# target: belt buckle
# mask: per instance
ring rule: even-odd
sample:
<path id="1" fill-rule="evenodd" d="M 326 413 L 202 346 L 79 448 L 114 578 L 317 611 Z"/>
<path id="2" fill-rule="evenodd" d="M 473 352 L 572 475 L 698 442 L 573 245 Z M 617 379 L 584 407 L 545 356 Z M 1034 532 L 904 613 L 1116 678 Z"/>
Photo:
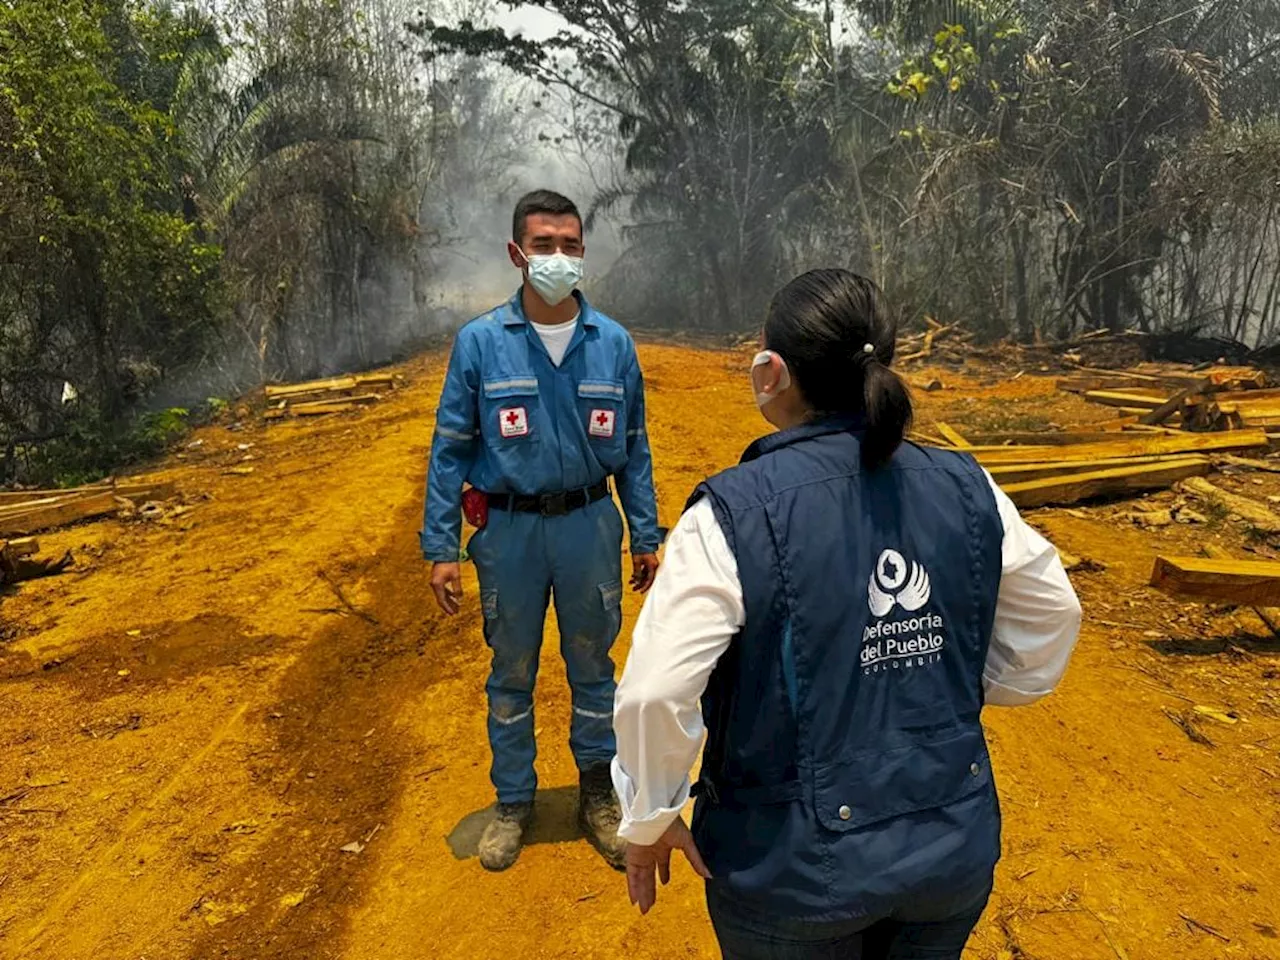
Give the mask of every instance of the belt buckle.
<path id="1" fill-rule="evenodd" d="M 560 517 L 569 514 L 567 491 L 544 495 L 541 500 L 540 511 L 543 517 Z"/>

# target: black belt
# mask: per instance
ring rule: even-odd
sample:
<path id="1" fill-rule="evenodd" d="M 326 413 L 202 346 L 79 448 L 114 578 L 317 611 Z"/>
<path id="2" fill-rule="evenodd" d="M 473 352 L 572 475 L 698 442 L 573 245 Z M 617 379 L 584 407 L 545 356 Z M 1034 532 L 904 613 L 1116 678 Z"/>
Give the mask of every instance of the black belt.
<path id="1" fill-rule="evenodd" d="M 611 496 L 609 483 L 606 479 L 593 486 L 551 494 L 535 495 L 505 494 L 488 494 L 489 508 L 504 511 L 540 514 L 545 517 L 560 517 Z"/>

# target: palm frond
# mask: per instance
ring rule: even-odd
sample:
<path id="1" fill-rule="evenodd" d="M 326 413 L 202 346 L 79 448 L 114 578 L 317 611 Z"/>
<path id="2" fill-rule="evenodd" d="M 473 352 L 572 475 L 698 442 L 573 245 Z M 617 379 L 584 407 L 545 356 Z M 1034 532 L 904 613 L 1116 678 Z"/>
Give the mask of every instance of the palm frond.
<path id="1" fill-rule="evenodd" d="M 1221 66 L 1219 62 L 1198 51 L 1166 47 L 1160 47 L 1154 53 L 1155 57 L 1187 82 L 1191 90 L 1198 94 L 1210 118 L 1215 122 L 1221 119 L 1221 97 L 1222 81 Z"/>
<path id="2" fill-rule="evenodd" d="M 996 139 L 987 138 L 973 142 L 961 142 L 943 148 L 935 153 L 931 162 L 921 177 L 913 200 L 915 208 L 919 210 L 932 192 L 946 182 L 951 182 L 967 172 L 969 164 L 984 156 L 989 155 L 999 148 L 999 143 Z M 978 182 L 978 177 L 971 177 L 974 183 Z"/>
<path id="3" fill-rule="evenodd" d="M 616 186 L 602 191 L 594 197 L 584 219 L 583 227 L 587 230 L 593 230 L 599 217 L 611 214 L 624 200 L 632 195 L 632 191 L 626 187 Z"/>

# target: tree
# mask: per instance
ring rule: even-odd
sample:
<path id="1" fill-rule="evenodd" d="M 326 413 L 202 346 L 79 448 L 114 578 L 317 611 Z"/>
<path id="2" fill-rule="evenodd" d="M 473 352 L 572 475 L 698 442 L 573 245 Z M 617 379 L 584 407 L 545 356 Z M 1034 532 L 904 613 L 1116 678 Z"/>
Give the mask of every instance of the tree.
<path id="1" fill-rule="evenodd" d="M 569 91 L 613 116 L 625 148 L 625 177 L 619 188 L 596 198 L 592 216 L 606 214 L 628 199 L 633 223 L 626 233 L 630 245 L 614 278 L 614 291 L 637 291 L 629 316 L 678 318 L 681 326 L 735 327 L 759 314 L 773 278 L 788 268 L 795 256 L 788 243 L 812 217 L 830 153 L 829 129 L 816 103 L 812 52 L 820 37 L 820 21 L 792 6 L 752 1 L 734 4 L 716 2 L 627 4 L 612 0 L 572 3 L 547 0 L 539 5 L 560 14 L 570 26 L 543 44 L 465 21 L 453 27 L 425 19 L 417 30 L 426 39 L 428 60 L 447 52 L 493 58 L 523 75 Z"/>
<path id="2" fill-rule="evenodd" d="M 217 18 L 161 0 L 80 0 L 60 5 L 24 0 L 0 7 L 0 453 L 11 475 L 17 450 L 44 452 L 22 468 L 86 476 L 154 445 L 132 424 L 147 410 L 237 391 L 266 379 L 302 377 L 382 363 L 434 331 L 427 303 L 438 272 L 431 254 L 453 228 L 438 189 L 501 162 L 502 151 L 472 152 L 469 136 L 500 137 L 508 112 L 489 78 L 467 65 L 441 63 L 426 71 L 408 43 L 404 23 L 417 9 L 410 0 L 230 0 L 218 3 Z M 64 383 L 72 384 L 79 399 L 64 403 Z"/>
<path id="3" fill-rule="evenodd" d="M 1247 4 L 1238 26 L 1235 7 L 1170 0 L 1156 3 L 1106 5 L 1063 0 L 1049 5 L 968 3 L 858 4 L 857 9 L 876 37 L 898 52 L 901 65 L 888 89 L 907 106 L 907 158 L 918 172 L 911 223 L 924 223 L 938 240 L 926 270 L 948 278 L 948 287 L 933 292 L 928 307 L 987 318 L 992 333 L 1015 330 L 1022 336 L 1079 324 L 1114 328 L 1214 322 L 1204 314 L 1155 315 L 1152 279 L 1166 279 L 1181 236 L 1161 181 L 1174 159 L 1225 124 L 1236 122 L 1227 104 L 1273 111 L 1256 97 L 1239 96 L 1240 72 L 1258 68 L 1258 56 L 1276 40 L 1275 17 L 1263 4 Z M 1271 37 L 1254 32 L 1269 22 Z"/>
<path id="4" fill-rule="evenodd" d="M 186 23 L 165 12 L 142 16 L 123 2 L 82 2 L 53 5 L 32 0 L 16 0 L 0 9 L 0 238 L 0 438 L 11 452 L 19 438 L 42 438 L 64 432 L 70 417 L 111 424 L 158 379 L 196 351 L 213 327 L 219 253 L 185 217 L 173 174 L 185 165 L 168 117 L 147 98 L 167 94 L 173 74 L 150 66 L 181 58 L 192 35 Z M 66 410 L 60 401 L 66 381 L 74 385 L 80 401 Z"/>

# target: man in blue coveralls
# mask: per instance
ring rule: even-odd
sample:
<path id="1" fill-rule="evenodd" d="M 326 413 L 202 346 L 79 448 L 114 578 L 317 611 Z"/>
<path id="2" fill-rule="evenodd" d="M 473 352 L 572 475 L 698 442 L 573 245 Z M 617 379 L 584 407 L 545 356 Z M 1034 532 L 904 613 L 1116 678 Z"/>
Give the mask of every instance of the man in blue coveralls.
<path id="1" fill-rule="evenodd" d="M 658 568 L 659 533 L 641 373 L 632 339 L 618 323 L 595 311 L 575 288 L 582 277 L 583 233 L 579 211 L 569 199 L 547 190 L 522 197 L 515 210 L 508 257 L 524 276 L 523 286 L 508 302 L 465 325 L 457 335 L 443 389 L 431 453 L 421 546 L 433 567 L 431 583 L 441 608 L 451 617 L 459 612 L 461 513 L 478 528 L 467 547 L 479 575 L 485 639 L 492 652 L 492 670 L 486 688 L 496 814 L 480 839 L 480 861 L 489 870 L 504 870 L 516 861 L 532 816 L 536 785 L 533 693 L 549 598 L 554 598 L 572 700 L 570 745 L 580 774 L 579 822 L 589 840 L 613 867 L 625 868 L 625 843 L 617 835 L 620 815 L 609 772 L 616 745 L 612 724 L 615 684 L 611 648 L 621 628 L 622 520 L 611 496 L 609 477 L 614 477 L 630 530 L 634 589 L 646 592 Z"/>

